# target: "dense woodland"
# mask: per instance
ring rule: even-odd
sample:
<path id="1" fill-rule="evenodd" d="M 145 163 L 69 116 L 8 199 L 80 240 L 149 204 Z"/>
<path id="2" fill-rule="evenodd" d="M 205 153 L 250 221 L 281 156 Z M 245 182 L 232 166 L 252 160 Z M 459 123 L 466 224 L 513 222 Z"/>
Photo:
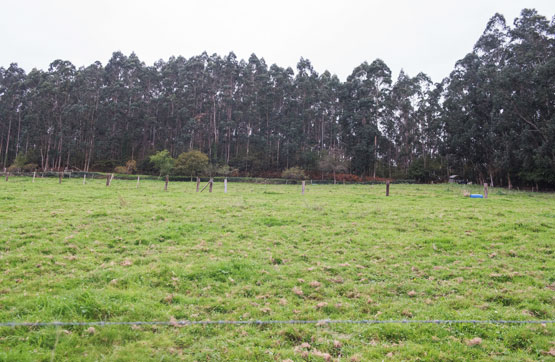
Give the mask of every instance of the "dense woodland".
<path id="1" fill-rule="evenodd" d="M 272 175 L 295 166 L 316 174 L 335 170 L 360 176 L 414 179 L 424 182 L 441 181 L 454 173 L 474 182 L 489 182 L 497 186 L 525 186 L 554 188 L 555 184 L 555 18 L 550 20 L 533 10 L 524 10 L 511 26 L 499 13 L 492 17 L 471 52 L 457 62 L 451 74 L 438 84 L 422 73 L 412 76 L 401 71 L 396 80 L 386 64 L 379 59 L 359 65 L 344 82 L 328 71 L 318 74 L 308 59 L 301 58 L 295 70 L 268 64 L 253 54 L 247 61 L 238 59 L 233 53 L 224 56 L 203 54 L 189 58 L 175 57 L 147 66 L 133 53 L 128 56 L 116 51 L 104 66 L 99 62 L 78 69 L 70 61 L 54 60 L 46 71 L 33 68 L 28 74 L 16 64 L 0 69 L 0 168 L 16 165 L 45 170 L 69 169 L 110 171 L 130 160 L 137 160 L 138 172 L 156 173 L 149 156 L 165 148 L 174 159 L 186 150 L 204 151 L 213 165 L 227 165 L 244 175 Z"/>

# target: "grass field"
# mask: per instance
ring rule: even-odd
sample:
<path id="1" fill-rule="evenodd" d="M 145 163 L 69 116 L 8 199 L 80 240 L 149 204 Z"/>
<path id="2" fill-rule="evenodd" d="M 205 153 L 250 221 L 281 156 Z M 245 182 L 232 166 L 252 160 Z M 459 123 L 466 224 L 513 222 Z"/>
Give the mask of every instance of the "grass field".
<path id="1" fill-rule="evenodd" d="M 82 186 L 81 180 L 32 179 L 11 177 L 8 183 L 0 180 L 0 321 L 138 321 L 167 320 L 414 319 L 488 319 L 555 320 L 555 195 L 491 189 L 489 200 L 462 198 L 463 185 L 391 185 L 391 197 L 385 197 L 385 185 L 309 185 L 303 197 L 299 185 L 229 184 L 229 193 L 223 194 L 223 184 L 215 184 L 214 192 L 194 193 L 194 183 L 170 183 L 168 192 L 163 192 L 163 181 L 145 181 L 136 189 L 133 181 L 114 181 L 108 189 L 104 180 L 93 180 Z M 328 358 L 347 361 L 388 360 L 552 360 L 555 353 L 555 328 L 554 324 L 514 325 L 325 325 L 184 326 L 22 327 L 0 327 L 0 361 L 51 360 L 212 360 L 324 360 Z"/>

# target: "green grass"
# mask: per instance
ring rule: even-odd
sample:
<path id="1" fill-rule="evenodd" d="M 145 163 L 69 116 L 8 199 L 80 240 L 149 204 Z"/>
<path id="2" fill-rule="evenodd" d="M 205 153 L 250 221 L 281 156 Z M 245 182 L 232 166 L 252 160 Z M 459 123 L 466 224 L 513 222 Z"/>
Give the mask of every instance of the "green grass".
<path id="1" fill-rule="evenodd" d="M 81 180 L 38 179 L 11 177 L 8 183 L 0 180 L 0 321 L 121 321 L 187 319 L 191 320 L 388 319 L 555 319 L 555 195 L 491 189 L 487 200 L 465 198 L 459 185 L 391 185 L 391 197 L 385 197 L 385 185 L 309 185 L 303 197 L 299 185 L 229 184 L 229 194 L 223 194 L 223 184 L 215 184 L 213 193 L 194 193 L 195 183 L 170 183 L 168 193 L 163 191 L 163 181 L 143 181 L 137 190 L 134 181 L 117 181 L 107 188 L 104 180 L 93 180 L 82 186 Z M 107 326 L 88 331 L 86 327 L 0 328 L 0 361 L 53 360 L 264 360 L 321 360 L 323 352 L 335 359 L 360 361 L 389 359 L 402 360 L 549 360 L 548 351 L 555 349 L 554 324 L 540 325 L 307 325 L 143 327 Z M 470 347 L 469 339 L 482 338 L 482 343 Z M 467 189 L 475 194 L 480 188 Z"/>

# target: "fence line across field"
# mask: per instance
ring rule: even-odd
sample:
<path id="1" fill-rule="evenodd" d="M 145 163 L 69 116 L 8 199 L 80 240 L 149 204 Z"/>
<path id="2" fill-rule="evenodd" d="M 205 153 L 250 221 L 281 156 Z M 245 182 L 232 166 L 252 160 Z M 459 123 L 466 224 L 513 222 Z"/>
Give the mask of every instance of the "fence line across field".
<path id="1" fill-rule="evenodd" d="M 106 177 L 106 186 L 109 187 L 114 179 L 114 173 L 101 174 L 94 172 L 73 172 L 62 171 L 58 172 L 47 172 L 47 177 L 58 176 L 60 185 L 66 174 L 69 179 L 74 173 L 77 178 L 83 175 L 83 185 L 86 185 L 87 174 L 93 180 L 96 176 L 100 178 Z M 304 195 L 306 187 L 306 180 L 293 180 L 271 179 L 261 179 L 253 178 L 247 182 L 258 184 L 283 184 L 284 180 L 286 186 L 290 180 L 291 184 L 297 185 L 299 181 L 301 185 L 301 194 Z M 201 194 L 209 185 L 209 193 L 212 193 L 215 177 L 210 177 L 207 184 L 200 190 Z M 227 193 L 228 189 L 228 177 L 221 177 L 224 187 L 224 193 Z M 168 185 L 171 180 L 170 176 L 166 174 L 165 178 L 164 191 L 168 191 Z M 323 180 L 318 180 L 318 181 L 310 179 L 310 185 L 316 185 L 322 182 L 322 184 L 326 184 L 327 182 Z M 192 176 L 189 178 L 181 178 L 176 181 L 178 182 L 193 182 Z M 196 177 L 196 192 L 199 192 L 199 188 L 201 180 L 201 177 Z M 386 189 L 386 196 L 389 196 L 390 180 L 385 181 Z M 230 177 L 230 179 L 235 179 L 239 182 L 245 182 L 243 178 Z M 158 177 L 151 176 L 150 180 L 160 180 L 162 176 Z M 139 188 L 140 176 L 138 174 L 136 188 Z M 125 180 L 131 180 L 133 179 L 125 176 L 118 179 Z M 10 172 L 5 172 L 7 183 L 10 173 Z M 35 181 L 36 172 L 32 172 L 33 182 Z M 28 176 L 24 173 L 20 173 L 16 176 Z M 42 179 L 46 173 L 42 172 L 41 177 Z M 379 184 L 383 182 L 377 182 L 376 184 Z M 369 184 L 375 184 L 373 182 Z"/>
<path id="2" fill-rule="evenodd" d="M 155 325 L 178 326 L 205 325 L 261 325 L 284 324 L 312 324 L 316 325 L 337 324 L 498 324 L 502 325 L 543 324 L 554 324 L 555 320 L 333 320 L 325 319 L 323 320 L 248 320 L 244 321 L 228 320 L 212 320 L 194 321 L 186 320 L 164 321 L 116 321 L 112 322 L 106 321 L 76 322 L 61 322 L 57 321 L 49 322 L 0 322 L 0 327 L 43 327 L 56 326 L 60 327 L 65 326 L 99 326 L 138 325 Z"/>
<path id="3" fill-rule="evenodd" d="M 253 178 L 246 182 L 261 184 L 283 184 L 283 180 L 287 186 L 289 180 L 293 184 L 301 183 L 301 194 L 305 195 L 306 180 L 266 179 Z M 94 179 L 96 174 L 101 178 L 105 176 L 96 172 L 66 171 L 50 172 L 51 176 L 53 174 L 59 176 L 59 184 L 61 184 L 63 179 L 66 175 L 71 178 L 74 173 L 78 178 L 83 173 L 83 185 L 85 185 L 87 175 Z M 176 180 L 171 180 L 170 176 L 166 174 L 165 179 L 164 191 L 168 191 L 168 185 L 170 181 L 179 181 L 177 182 L 189 181 L 193 182 L 193 177 L 180 177 Z M 470 198 L 488 198 L 488 183 L 483 183 L 484 189 L 483 194 L 471 194 Z M 106 187 L 110 186 L 115 174 L 109 172 L 106 176 Z M 215 178 L 210 177 L 206 186 L 200 192 L 204 191 L 208 185 L 210 194 L 212 191 L 213 185 Z M 386 191 L 385 193 L 388 197 L 390 193 L 390 187 L 391 181 L 387 178 L 385 181 Z M 227 193 L 227 189 L 228 177 L 219 177 L 224 184 L 224 193 Z M 321 180 L 316 180 L 310 179 L 310 185 L 314 185 L 313 181 L 324 184 L 328 182 Z M 201 180 L 198 176 L 196 179 L 196 192 L 199 192 L 199 185 Z M 383 184 L 384 180 L 377 182 L 363 183 L 358 182 L 354 184 Z M 245 182 L 245 178 L 237 177 L 230 177 L 230 179 L 235 179 L 239 182 Z M 124 180 L 133 180 L 128 175 L 122 177 L 120 174 L 119 179 Z M 6 183 L 9 180 L 10 172 L 5 172 Z M 151 176 L 150 180 L 160 180 L 162 176 L 158 177 Z M 34 184 L 36 172 L 32 172 L 33 182 Z M 137 189 L 139 186 L 140 176 L 137 176 Z M 26 176 L 24 172 L 15 175 Z M 45 172 L 41 172 L 41 178 L 44 177 Z M 29 177 L 31 173 L 27 173 Z M 343 183 L 345 186 L 345 179 Z"/>
<path id="4" fill-rule="evenodd" d="M 32 178 L 34 176 L 42 178 L 58 178 L 62 173 L 62 178 L 83 178 L 95 180 L 100 179 L 106 179 L 108 173 L 110 176 L 112 173 L 85 171 L 44 171 L 18 172 L 0 171 L 0 175 L 5 177 L 12 176 L 28 177 Z M 231 183 L 275 184 L 276 185 L 301 185 L 303 180 L 276 178 L 252 177 L 230 176 L 212 176 L 214 182 L 224 182 L 225 179 Z M 356 185 L 383 185 L 387 182 L 386 178 L 372 181 L 352 181 L 342 182 L 343 184 Z M 197 176 L 169 176 L 169 182 L 195 182 Z M 307 185 L 331 185 L 335 184 L 333 179 L 312 179 L 306 180 Z M 127 174 L 114 174 L 112 180 L 136 180 L 139 175 Z M 140 175 L 140 180 L 164 181 L 165 176 L 145 175 Z M 389 181 L 393 184 L 415 184 L 416 180 L 409 179 L 405 180 L 401 180 Z M 204 176 L 199 178 L 201 182 L 208 182 L 211 176 Z"/>

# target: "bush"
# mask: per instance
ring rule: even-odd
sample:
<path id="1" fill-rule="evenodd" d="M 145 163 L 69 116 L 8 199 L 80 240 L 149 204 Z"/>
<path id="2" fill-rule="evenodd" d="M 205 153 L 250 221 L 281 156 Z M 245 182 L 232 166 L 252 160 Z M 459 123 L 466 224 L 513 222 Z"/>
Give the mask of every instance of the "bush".
<path id="1" fill-rule="evenodd" d="M 128 160 L 126 164 L 127 173 L 130 174 L 131 174 L 137 171 L 137 162 L 134 160 Z"/>
<path id="2" fill-rule="evenodd" d="M 232 168 L 228 165 L 224 165 L 216 169 L 216 174 L 219 176 L 224 176 L 237 175 L 238 173 L 238 169 L 234 169 Z"/>
<path id="3" fill-rule="evenodd" d="M 344 156 L 340 151 L 336 149 L 331 149 L 327 153 L 323 155 L 319 162 L 319 167 L 321 171 L 328 172 L 333 172 L 333 177 L 335 183 L 336 180 L 336 173 L 343 172 L 347 171 L 347 164 L 346 160 Z"/>
<path id="4" fill-rule="evenodd" d="M 338 181 L 345 182 L 353 182 L 357 183 L 362 181 L 362 180 L 359 176 L 352 174 L 337 174 L 336 177 Z"/>
<path id="5" fill-rule="evenodd" d="M 156 154 L 149 157 L 151 162 L 155 165 L 156 169 L 159 170 L 159 176 L 165 175 L 169 175 L 173 169 L 175 160 L 172 158 L 167 150 L 163 150 L 156 153 Z"/>
<path id="6" fill-rule="evenodd" d="M 146 159 L 141 160 L 137 166 L 138 171 L 142 174 L 154 174 L 155 172 L 155 165 L 150 161 L 149 157 L 144 158 Z"/>
<path id="7" fill-rule="evenodd" d="M 441 166 L 441 163 L 439 159 L 427 159 L 426 161 L 422 158 L 418 158 L 417 160 L 413 161 L 408 170 L 407 176 L 420 182 L 425 182 L 440 181 L 445 173 Z"/>
<path id="8" fill-rule="evenodd" d="M 27 158 L 23 153 L 19 153 L 16 157 L 14 161 L 11 166 L 9 166 L 7 170 L 10 172 L 17 172 L 21 170 L 27 162 Z"/>
<path id="9" fill-rule="evenodd" d="M 300 160 L 304 169 L 310 171 L 315 171 L 318 169 L 319 159 L 319 155 L 317 152 L 313 151 L 308 151 L 301 154 Z"/>
<path id="10" fill-rule="evenodd" d="M 191 176 L 198 176 L 206 170 L 209 165 L 209 159 L 207 155 L 201 152 L 196 150 L 191 150 L 193 151 L 185 152 L 180 154 L 175 162 L 175 168 L 176 174 L 180 175 Z"/>
<path id="11" fill-rule="evenodd" d="M 289 179 L 294 179 L 301 180 L 306 179 L 306 176 L 305 171 L 298 167 L 293 167 L 283 171 L 281 175 L 283 179 L 284 178 Z"/>
<path id="12" fill-rule="evenodd" d="M 124 166 L 117 166 L 114 168 L 114 172 L 120 174 L 126 174 L 128 173 L 128 169 Z"/>
<path id="13" fill-rule="evenodd" d="M 30 172 L 34 171 L 38 168 L 38 164 L 34 163 L 29 163 L 23 166 L 23 170 L 26 172 Z"/>
<path id="14" fill-rule="evenodd" d="M 127 161 L 125 166 L 117 166 L 114 168 L 114 172 L 120 174 L 130 174 L 134 173 L 137 169 L 137 164 L 135 160 L 131 160 Z"/>
<path id="15" fill-rule="evenodd" d="M 92 169 L 97 171 L 106 172 L 110 172 L 117 166 L 119 162 L 115 160 L 100 160 L 95 162 L 91 168 Z"/>

